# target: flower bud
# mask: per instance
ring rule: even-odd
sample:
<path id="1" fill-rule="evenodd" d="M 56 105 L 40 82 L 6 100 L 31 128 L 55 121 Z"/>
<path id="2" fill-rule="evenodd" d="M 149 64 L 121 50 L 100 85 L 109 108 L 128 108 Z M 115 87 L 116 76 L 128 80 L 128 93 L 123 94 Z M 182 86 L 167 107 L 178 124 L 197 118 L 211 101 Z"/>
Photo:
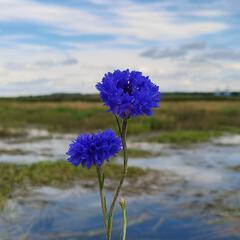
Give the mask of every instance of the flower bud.
<path id="1" fill-rule="evenodd" d="M 119 203 L 122 209 L 123 207 L 123 210 L 126 206 L 126 202 L 124 198 L 122 197 L 121 196 Z"/>

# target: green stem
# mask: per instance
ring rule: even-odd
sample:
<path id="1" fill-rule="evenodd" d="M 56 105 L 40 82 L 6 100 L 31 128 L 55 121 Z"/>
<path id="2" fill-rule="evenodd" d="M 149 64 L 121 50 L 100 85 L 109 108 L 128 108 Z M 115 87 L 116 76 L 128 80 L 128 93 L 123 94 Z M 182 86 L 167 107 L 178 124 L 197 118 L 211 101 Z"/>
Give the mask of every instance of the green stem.
<path id="1" fill-rule="evenodd" d="M 104 173 L 103 175 L 101 167 L 96 166 L 97 176 L 98 176 L 99 188 L 101 203 L 103 218 L 105 233 L 107 237 L 108 230 L 107 232 L 107 228 L 108 226 L 107 221 L 108 221 L 107 218 L 107 213 L 106 198 L 103 190 L 104 184 Z"/>
<path id="2" fill-rule="evenodd" d="M 122 135 L 121 124 L 120 126 L 120 121 L 117 115 L 113 115 L 115 116 L 118 128 L 118 129 L 120 136 Z"/>
<path id="3" fill-rule="evenodd" d="M 111 240 L 112 228 L 113 215 L 116 202 L 123 184 L 125 178 L 127 174 L 127 164 L 128 160 L 127 151 L 126 137 L 127 131 L 127 119 L 124 119 L 122 123 L 121 136 L 123 151 L 123 157 L 124 163 L 122 176 L 120 180 L 119 184 L 115 192 L 112 203 L 110 209 L 108 219 L 107 238 L 107 240 Z"/>

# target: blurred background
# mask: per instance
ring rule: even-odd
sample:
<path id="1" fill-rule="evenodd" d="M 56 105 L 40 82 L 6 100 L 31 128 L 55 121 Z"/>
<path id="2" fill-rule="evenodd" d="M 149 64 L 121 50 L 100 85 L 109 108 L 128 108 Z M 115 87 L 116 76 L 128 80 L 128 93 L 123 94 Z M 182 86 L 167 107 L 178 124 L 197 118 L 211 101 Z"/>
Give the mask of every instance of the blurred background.
<path id="1" fill-rule="evenodd" d="M 115 120 L 106 110 L 99 98 L 95 86 L 105 73 L 117 69 L 140 70 L 159 86 L 162 94 L 161 105 L 151 117 L 132 118 L 129 124 L 128 137 L 130 164 L 128 176 L 122 195 L 127 198 L 129 218 L 128 240 L 165 239 L 171 240 L 240 239 L 240 49 L 240 2 L 236 0 L 193 1 L 189 0 L 124 0 L 120 1 L 100 0 L 0 0 L 0 225 L 0 236 L 1 240 L 96 239 L 104 239 L 104 235 L 95 172 L 76 168 L 67 163 L 66 151 L 70 142 L 81 132 L 92 132 L 105 128 L 112 128 L 117 131 Z M 105 165 L 107 194 L 110 198 L 120 176 L 121 154 L 112 160 L 112 165 Z M 114 238 L 119 239 L 121 216 L 118 208 L 115 218 Z"/>

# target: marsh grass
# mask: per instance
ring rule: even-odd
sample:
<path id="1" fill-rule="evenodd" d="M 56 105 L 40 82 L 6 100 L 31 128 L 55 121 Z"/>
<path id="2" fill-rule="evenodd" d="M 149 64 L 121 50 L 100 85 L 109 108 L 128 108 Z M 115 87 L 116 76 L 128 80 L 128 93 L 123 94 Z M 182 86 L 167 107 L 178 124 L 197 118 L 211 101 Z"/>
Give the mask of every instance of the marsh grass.
<path id="1" fill-rule="evenodd" d="M 7 199 L 11 197 L 12 192 L 16 189 L 23 189 L 29 186 L 55 186 L 55 187 L 72 185 L 76 182 L 82 179 L 89 180 L 96 179 L 96 173 L 95 169 L 77 168 L 65 161 L 52 162 L 48 161 L 44 161 L 29 165 L 22 165 L 3 163 L 0 164 L 0 209 L 2 209 Z M 121 166 L 114 164 L 104 164 L 104 171 L 106 178 L 113 179 L 119 179 L 121 175 Z M 128 178 L 131 179 L 141 176 L 145 175 L 148 171 L 135 167 L 129 167 L 128 172 Z"/>
<path id="2" fill-rule="evenodd" d="M 145 158 L 149 157 L 154 156 L 154 155 L 155 154 L 150 151 L 140 149 L 130 148 L 128 150 L 128 157 L 133 158 L 140 158 L 138 157 L 144 158 L 145 156 Z M 121 152 L 120 151 L 119 156 L 121 156 L 124 154 Z"/>
<path id="3" fill-rule="evenodd" d="M 106 113 L 107 109 L 100 103 L 88 102 L 29 102 L 7 101 L 0 101 L 0 116 L 2 129 L 16 127 L 22 128 L 33 127 L 44 127 L 51 131 L 66 132 L 73 132 L 92 131 L 105 128 L 115 128 L 115 120 L 111 115 Z M 190 101 L 186 101 L 180 100 L 178 101 L 163 101 L 160 109 L 156 109 L 153 117 L 143 117 L 129 121 L 129 134 L 148 133 L 152 131 L 173 130 L 212 130 L 240 132 L 240 101 L 231 101 L 227 100 L 217 101 Z"/>
<path id="4" fill-rule="evenodd" d="M 208 141 L 212 138 L 214 137 L 218 137 L 222 135 L 222 132 L 216 131 L 209 131 L 185 130 L 176 130 L 178 131 L 162 132 L 158 134 L 160 135 L 149 138 L 149 141 L 163 143 L 185 144 L 198 143 Z"/>
<path id="5" fill-rule="evenodd" d="M 21 149 L 1 149 L 0 147 L 0 155 L 25 155 L 29 153 L 30 152 L 24 151 Z"/>
<path id="6" fill-rule="evenodd" d="M 26 131 L 22 130 L 24 129 L 19 129 L 5 128 L 1 128 L 1 124 L 0 126 L 0 138 L 16 138 L 23 137 L 27 135 Z"/>
<path id="7" fill-rule="evenodd" d="M 230 170 L 235 172 L 240 173 L 240 165 L 235 165 L 237 166 L 233 166 L 229 168 Z"/>

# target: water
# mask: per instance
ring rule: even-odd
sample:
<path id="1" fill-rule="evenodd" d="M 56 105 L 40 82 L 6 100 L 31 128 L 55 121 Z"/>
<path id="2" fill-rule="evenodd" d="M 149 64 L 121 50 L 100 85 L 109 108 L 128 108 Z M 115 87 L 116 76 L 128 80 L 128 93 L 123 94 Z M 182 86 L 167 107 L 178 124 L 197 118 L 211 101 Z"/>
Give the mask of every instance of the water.
<path id="1" fill-rule="evenodd" d="M 237 174 L 229 170 L 231 168 L 240 164 L 240 140 L 239 136 L 233 136 L 234 144 L 230 144 L 231 136 L 227 136 L 223 138 L 216 139 L 211 143 L 198 144 L 193 147 L 180 149 L 171 147 L 167 145 L 163 148 L 162 144 L 156 144 L 144 143 L 130 144 L 130 146 L 156 152 L 156 149 L 160 149 L 165 154 L 155 157 L 146 159 L 144 158 L 132 159 L 129 161 L 129 165 L 155 169 L 172 171 L 179 175 L 180 175 L 193 184 L 207 187 L 208 188 L 226 188 L 239 187 L 240 179 L 240 174 Z M 235 143 L 235 139 L 239 139 L 239 144 Z M 222 144 L 226 141 L 227 145 Z"/>
<path id="2" fill-rule="evenodd" d="M 133 158 L 128 161 L 130 165 L 159 170 L 169 171 L 178 177 L 179 181 L 175 181 L 157 192 L 135 196 L 127 196 L 127 206 L 129 219 L 127 240 L 141 239 L 190 240 L 210 239 L 240 239 L 240 174 L 229 169 L 240 164 L 240 135 L 227 135 L 207 143 L 195 145 L 189 148 L 178 148 L 165 144 L 129 143 L 129 146 L 149 150 L 155 153 L 154 157 L 142 158 Z M 23 196 L 17 195 L 7 203 L 5 209 L 0 215 L 0 240 L 29 239 L 34 240 L 55 239 L 81 240 L 104 239 L 101 213 L 99 203 L 99 196 L 97 191 L 92 189 L 85 189 L 75 185 L 70 189 L 53 188 L 47 187 L 31 188 L 28 194 Z M 29 163 L 48 159 L 54 161 L 65 158 L 66 147 L 73 136 L 56 134 L 52 135 L 45 131 L 30 130 L 29 135 L 24 139 L 10 139 L 0 140 L 0 149 L 5 149 L 9 151 L 0 155 L 0 162 Z M 119 239 L 121 216 L 119 211 L 116 212 L 115 219 L 114 239 Z M 21 154 L 17 154 L 16 149 L 21 149 Z M 113 193 L 107 192 L 108 198 Z"/>
<path id="3" fill-rule="evenodd" d="M 23 199 L 19 198 L 8 202 L 8 204 L 0 219 L 0 239 L 35 239 L 77 239 L 87 240 L 98 239 L 104 239 L 102 221 L 99 205 L 96 201 L 98 194 L 92 191 L 87 191 L 75 187 L 74 189 L 68 190 L 47 189 L 43 188 L 34 190 L 31 195 Z M 193 211 L 185 210 L 178 205 L 164 204 L 166 196 L 156 195 L 158 196 L 146 196 L 127 198 L 129 219 L 128 230 L 128 239 L 191 239 L 239 239 L 232 228 L 234 224 L 229 227 L 227 223 L 223 223 L 219 226 L 214 223 L 215 217 L 210 214 Z M 120 231 L 120 213 L 117 212 L 114 225 L 114 239 L 118 239 Z"/>
<path id="4" fill-rule="evenodd" d="M 25 137 L 18 138 L 14 138 L 0 139 L 0 162 L 16 163 L 20 164 L 27 163 L 32 163 L 40 161 L 49 160 L 55 161 L 61 159 L 66 159 L 66 153 L 69 143 L 73 140 L 74 136 L 66 134 L 62 135 L 63 134 L 50 134 L 47 130 L 42 130 L 30 129 Z M 8 152 L 1 153 L 1 150 L 7 150 Z M 19 151 L 22 154 L 12 154 Z"/>

